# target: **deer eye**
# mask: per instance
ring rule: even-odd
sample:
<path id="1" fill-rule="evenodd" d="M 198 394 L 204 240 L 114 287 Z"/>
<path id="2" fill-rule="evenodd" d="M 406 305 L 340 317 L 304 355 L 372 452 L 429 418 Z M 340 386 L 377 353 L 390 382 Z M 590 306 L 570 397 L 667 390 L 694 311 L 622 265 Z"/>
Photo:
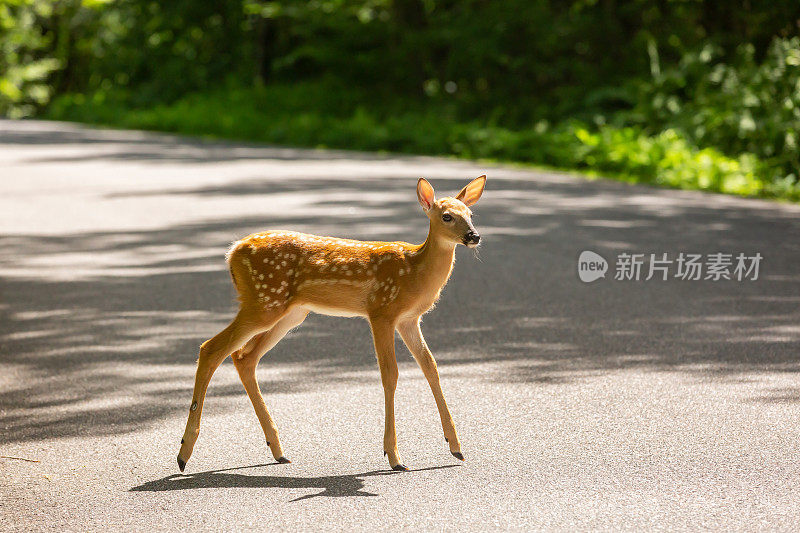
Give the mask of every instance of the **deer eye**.
<path id="1" fill-rule="evenodd" d="M 453 216 L 448 213 L 446 213 L 442 215 L 442 220 L 445 222 L 449 222 L 453 220 Z"/>

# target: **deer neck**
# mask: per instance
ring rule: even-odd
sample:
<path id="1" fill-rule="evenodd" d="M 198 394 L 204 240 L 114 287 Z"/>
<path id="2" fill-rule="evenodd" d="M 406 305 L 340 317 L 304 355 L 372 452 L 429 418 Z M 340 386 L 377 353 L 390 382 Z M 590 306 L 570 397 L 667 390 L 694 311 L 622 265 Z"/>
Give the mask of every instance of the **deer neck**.
<path id="1" fill-rule="evenodd" d="M 415 256 L 414 266 L 417 273 L 417 278 L 423 283 L 423 288 L 438 292 L 447 283 L 454 264 L 456 244 L 435 233 L 431 227 L 425 242 L 419 248 Z"/>

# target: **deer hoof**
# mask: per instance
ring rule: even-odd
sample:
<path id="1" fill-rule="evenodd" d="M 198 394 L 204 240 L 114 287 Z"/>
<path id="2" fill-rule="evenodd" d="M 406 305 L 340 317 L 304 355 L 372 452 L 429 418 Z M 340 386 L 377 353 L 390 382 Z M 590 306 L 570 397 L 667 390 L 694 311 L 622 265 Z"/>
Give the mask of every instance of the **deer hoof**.
<path id="1" fill-rule="evenodd" d="M 177 457 L 177 461 L 180 471 L 183 472 L 184 472 L 185 467 L 186 463 L 180 456 Z"/>
<path id="2" fill-rule="evenodd" d="M 453 456 L 459 460 L 463 461 L 465 460 L 461 452 L 451 452 Z"/>
<path id="3" fill-rule="evenodd" d="M 406 466 L 402 464 L 398 464 L 394 466 L 392 466 L 392 470 L 397 471 L 409 471 L 409 468 Z"/>
<path id="4" fill-rule="evenodd" d="M 282 456 L 277 459 L 278 463 L 283 464 L 288 464 L 292 462 L 287 458 L 283 456 Z"/>

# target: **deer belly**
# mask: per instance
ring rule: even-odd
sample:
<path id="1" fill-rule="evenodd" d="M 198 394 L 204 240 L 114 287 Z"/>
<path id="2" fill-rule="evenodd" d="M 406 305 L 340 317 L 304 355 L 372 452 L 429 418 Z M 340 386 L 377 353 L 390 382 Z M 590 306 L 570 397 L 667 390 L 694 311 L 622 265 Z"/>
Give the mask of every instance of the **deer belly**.
<path id="1" fill-rule="evenodd" d="M 340 280 L 310 280 L 300 284 L 295 301 L 300 305 L 316 313 L 332 316 L 352 317 L 357 316 L 366 316 L 366 286 L 360 283 L 345 283 Z"/>
<path id="2" fill-rule="evenodd" d="M 309 303 L 307 302 L 303 304 L 304 308 L 316 313 L 329 316 L 346 317 L 352 317 L 365 316 L 364 314 L 351 309 L 340 308 L 329 305 L 323 305 L 315 303 Z"/>

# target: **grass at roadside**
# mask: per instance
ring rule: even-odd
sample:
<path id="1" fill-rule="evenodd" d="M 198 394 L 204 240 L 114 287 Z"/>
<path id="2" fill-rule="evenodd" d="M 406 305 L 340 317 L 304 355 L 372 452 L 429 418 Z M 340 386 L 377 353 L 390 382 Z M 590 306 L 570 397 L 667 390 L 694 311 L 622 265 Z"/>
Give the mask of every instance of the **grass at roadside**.
<path id="1" fill-rule="evenodd" d="M 776 170 L 750 153 L 732 157 L 713 148 L 694 146 L 677 131 L 669 128 L 653 136 L 633 127 L 591 126 L 577 120 L 552 124 L 542 121 L 525 128 L 512 129 L 482 121 L 459 119 L 455 108 L 444 103 L 424 106 L 377 95 L 364 95 L 319 84 L 294 84 L 245 89 L 230 88 L 216 92 L 190 94 L 172 103 L 151 106 L 137 105 L 132 97 L 113 97 L 106 94 L 60 96 L 47 109 L 47 118 L 113 126 L 299 146 L 441 155 L 529 163 L 558 168 L 594 172 L 622 180 L 670 187 L 797 200 L 800 196 L 800 190 L 791 179 L 782 180 Z"/>

